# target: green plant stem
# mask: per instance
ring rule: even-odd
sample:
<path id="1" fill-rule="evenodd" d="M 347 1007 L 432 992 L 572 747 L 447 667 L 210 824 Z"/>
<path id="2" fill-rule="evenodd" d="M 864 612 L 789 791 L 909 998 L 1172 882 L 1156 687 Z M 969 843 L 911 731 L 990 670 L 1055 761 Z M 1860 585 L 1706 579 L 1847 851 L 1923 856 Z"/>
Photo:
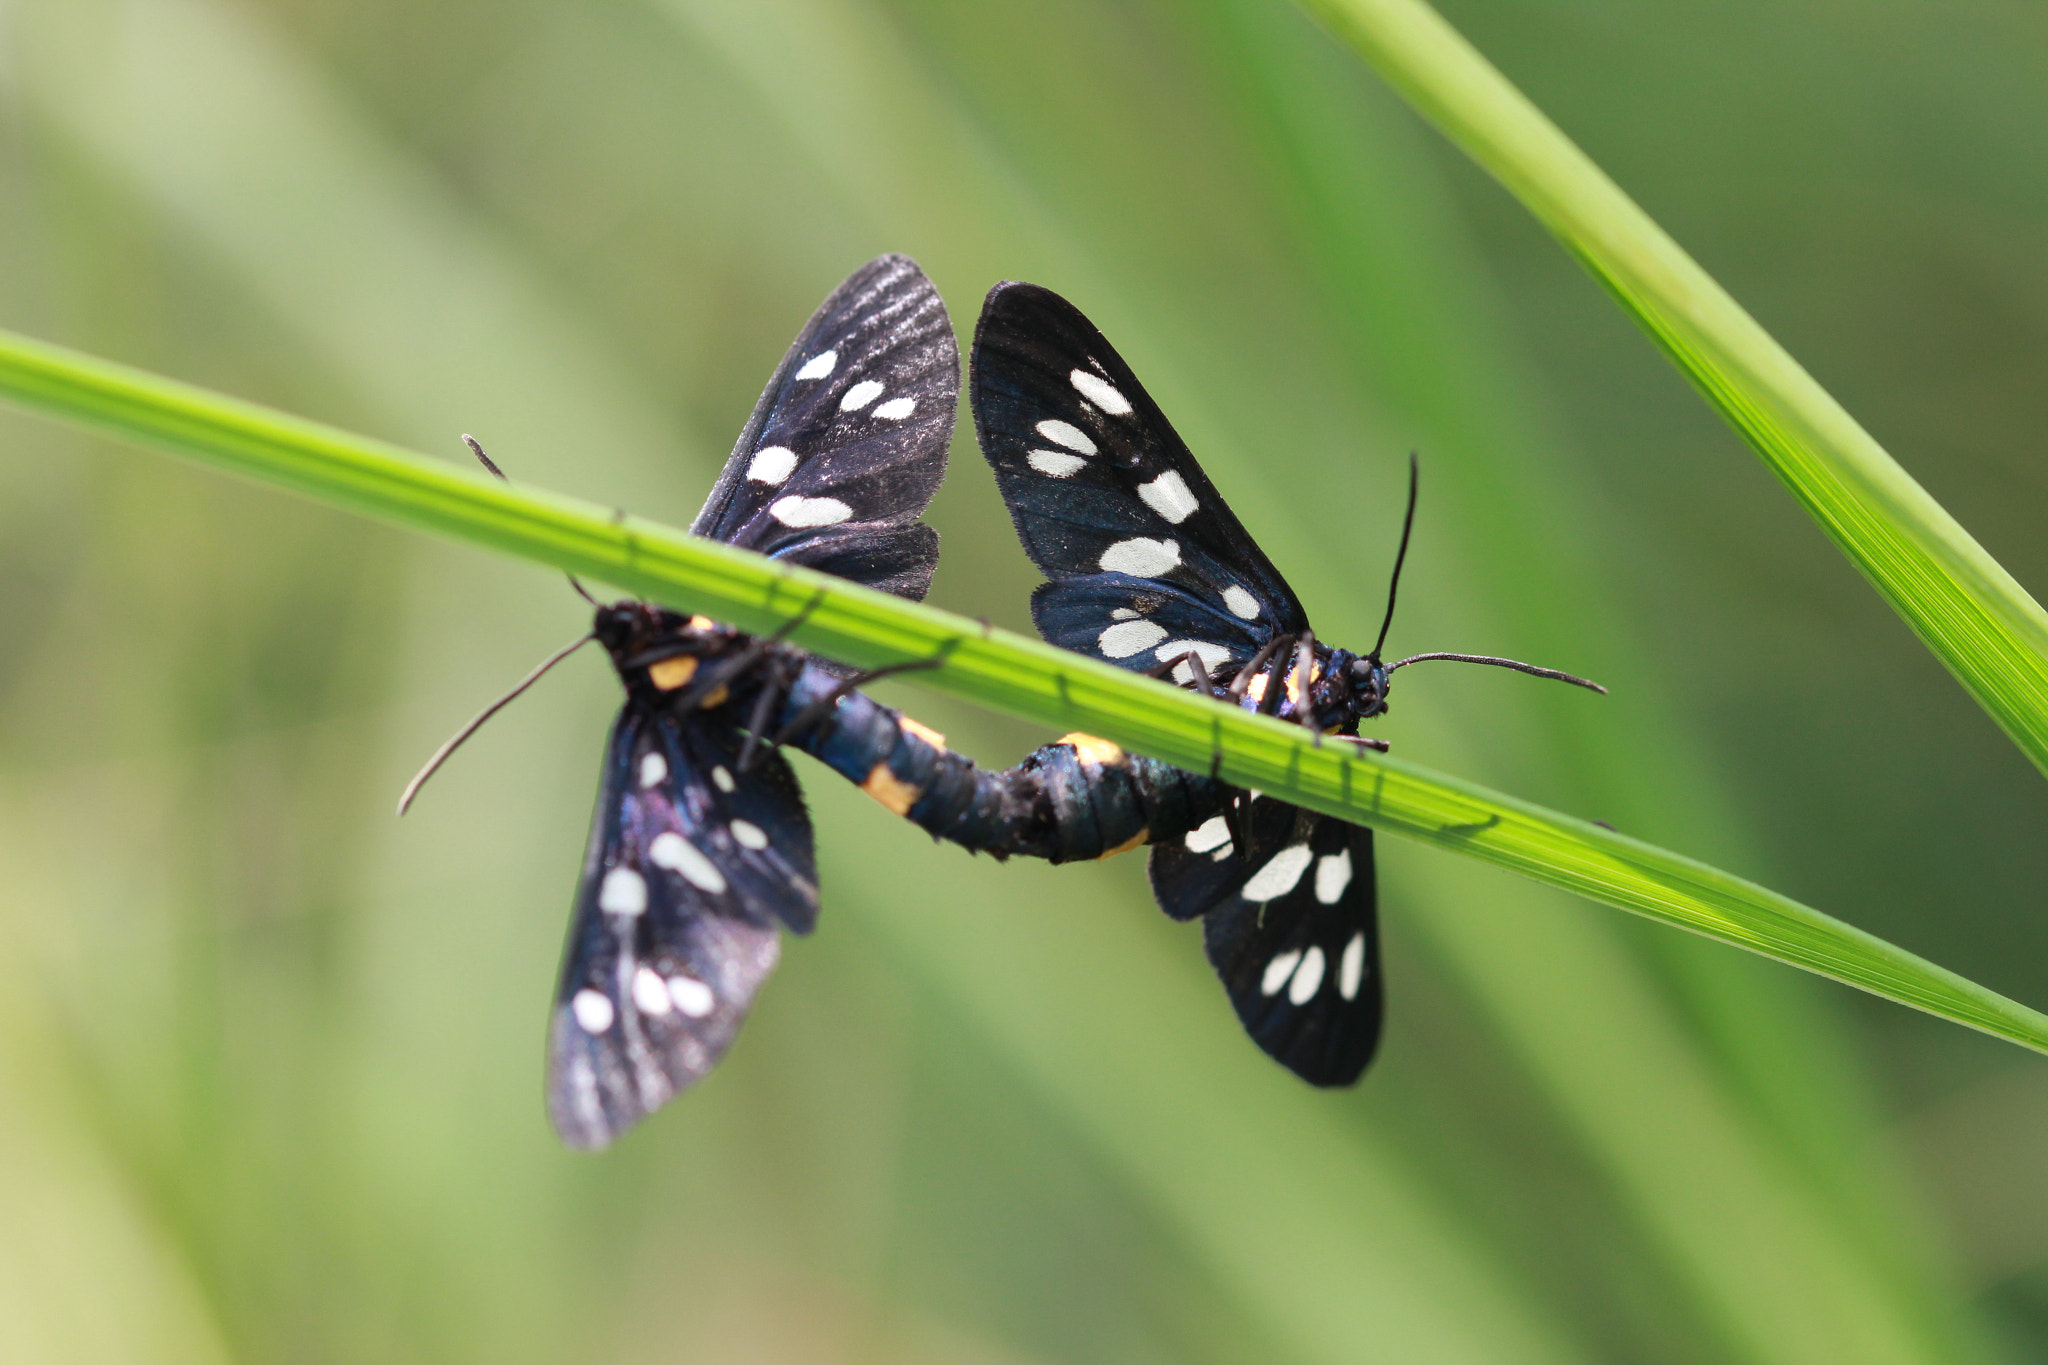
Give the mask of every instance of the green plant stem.
<path id="1" fill-rule="evenodd" d="M 1506 186 L 1585 265 L 1752 446 L 1835 543 L 2033 762 L 2048 774 L 2048 614 L 1796 361 L 1535 106 L 1422 0 L 1298 0 L 1466 153 Z"/>
<path id="2" fill-rule="evenodd" d="M 944 667 L 917 675 L 922 684 L 1047 725 L 1096 733 L 1158 758 L 1204 772 L 1220 754 L 1220 776 L 1321 811 L 1484 860 L 1570 891 L 1740 946 L 2047 1053 L 2048 1017 L 1781 895 L 1677 854 L 1390 757 L 1362 755 L 1344 743 L 1313 744 L 1300 728 L 1224 706 L 1111 666 L 932 608 L 567 498 L 497 481 L 341 430 L 0 331 L 0 395 L 35 410 L 397 524 L 488 547 L 612 583 L 669 604 L 764 632 L 807 610 L 794 640 L 825 655 L 868 667 L 940 657 Z"/>

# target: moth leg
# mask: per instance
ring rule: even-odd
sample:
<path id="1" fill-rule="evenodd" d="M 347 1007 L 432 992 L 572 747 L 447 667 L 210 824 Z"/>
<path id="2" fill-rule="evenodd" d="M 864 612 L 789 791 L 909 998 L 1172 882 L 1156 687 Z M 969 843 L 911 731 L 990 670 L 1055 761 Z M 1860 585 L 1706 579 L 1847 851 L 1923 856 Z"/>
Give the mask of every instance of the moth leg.
<path id="1" fill-rule="evenodd" d="M 1232 789 L 1220 813 L 1225 826 L 1240 853 L 1248 855 L 1250 824 L 1248 816 L 1249 804 L 1243 789 Z M 1221 784 L 1220 772 L 1223 755 L 1220 748 L 1213 751 L 1208 775 L 1210 781 Z"/>
<path id="2" fill-rule="evenodd" d="M 1295 636 L 1284 636 L 1276 646 L 1270 663 L 1264 671 L 1265 687 L 1256 707 L 1257 714 L 1270 715 L 1277 713 L 1284 691 L 1283 681 L 1288 660 L 1285 650 L 1294 643 Z"/>
<path id="3" fill-rule="evenodd" d="M 800 627 L 824 601 L 829 593 L 822 586 L 806 605 L 766 639 L 772 644 L 778 644 L 784 642 L 794 630 Z"/>
<path id="4" fill-rule="evenodd" d="M 1311 731 L 1313 747 L 1320 747 L 1322 735 L 1315 722 L 1315 710 L 1311 690 L 1314 673 L 1314 648 L 1315 638 L 1312 630 L 1304 630 L 1296 646 L 1294 675 L 1296 695 L 1295 706 L 1296 718 Z"/>
<path id="5" fill-rule="evenodd" d="M 1167 660 L 1146 671 L 1143 676 L 1163 680 L 1175 669 L 1185 664 L 1191 669 L 1189 688 L 1197 688 L 1206 697 L 1217 699 L 1222 696 L 1204 663 L 1196 652 L 1191 650 L 1176 658 Z"/>
<path id="6" fill-rule="evenodd" d="M 801 610 L 770 635 L 752 638 L 744 649 L 716 670 L 705 670 L 706 676 L 702 677 L 676 701 L 675 705 L 679 710 L 692 708 L 703 698 L 743 676 L 771 651 L 784 642 L 789 634 L 803 624 L 828 595 L 823 588 Z"/>
<path id="7" fill-rule="evenodd" d="M 735 762 L 736 770 L 743 774 L 751 772 L 757 764 L 762 748 L 761 735 L 776 707 L 787 693 L 792 681 L 787 660 L 778 656 L 771 660 L 754 706 L 746 726 L 747 732 Z"/>
<path id="8" fill-rule="evenodd" d="M 902 673 L 935 669 L 942 666 L 943 660 L 929 659 L 889 665 L 862 673 L 841 681 L 824 697 L 812 703 L 778 731 L 770 742 L 778 747 L 816 725 L 837 706 L 838 702 L 851 692 L 881 678 Z"/>
<path id="9" fill-rule="evenodd" d="M 1238 672 L 1227 689 L 1227 697 L 1234 702 L 1242 699 L 1249 689 L 1251 680 L 1267 663 L 1284 642 L 1290 642 L 1290 637 L 1278 636 L 1268 640 Z"/>
<path id="10" fill-rule="evenodd" d="M 672 703 L 678 711 L 694 709 L 704 698 L 714 694 L 754 668 L 773 646 L 773 642 L 765 638 L 755 638 L 738 654 L 725 661 L 722 666 L 702 669 L 696 681 Z"/>
<path id="11" fill-rule="evenodd" d="M 1249 791 L 1239 788 L 1233 792 L 1226 810 L 1226 828 L 1230 830 L 1240 856 L 1247 858 L 1251 857 L 1253 831 L 1251 807 L 1252 799 Z"/>

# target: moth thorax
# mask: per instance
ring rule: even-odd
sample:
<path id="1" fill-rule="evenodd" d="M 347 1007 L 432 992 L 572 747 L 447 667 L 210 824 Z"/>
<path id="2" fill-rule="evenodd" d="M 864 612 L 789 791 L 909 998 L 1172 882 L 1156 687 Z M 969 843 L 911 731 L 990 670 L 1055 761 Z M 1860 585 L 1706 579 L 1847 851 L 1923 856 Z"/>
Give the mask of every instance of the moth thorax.
<path id="1" fill-rule="evenodd" d="M 1284 701 L 1298 712 L 1305 711 L 1304 692 L 1299 672 L 1290 662 L 1284 680 Z M 1250 680 L 1244 695 L 1255 703 L 1262 703 L 1266 698 L 1271 682 L 1271 672 L 1263 670 Z M 1318 660 L 1313 663 L 1307 686 L 1307 696 L 1312 699 L 1320 693 L 1325 674 L 1323 663 Z"/>

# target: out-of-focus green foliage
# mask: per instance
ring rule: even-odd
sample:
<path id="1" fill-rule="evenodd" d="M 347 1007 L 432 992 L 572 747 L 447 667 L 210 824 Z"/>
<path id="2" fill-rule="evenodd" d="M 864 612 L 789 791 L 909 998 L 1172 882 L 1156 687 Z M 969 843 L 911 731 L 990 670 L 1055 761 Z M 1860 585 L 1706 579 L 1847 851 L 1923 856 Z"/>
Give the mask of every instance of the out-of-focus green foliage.
<path id="1" fill-rule="evenodd" d="M 1355 1093 L 1309 1093 L 1243 1041 L 1189 934 L 1152 911 L 1134 860 L 1063 869 L 975 864 L 816 780 L 826 919 L 791 951 L 725 1067 L 616 1151 L 594 1161 L 556 1148 L 538 1109 L 540 1028 L 613 685 L 595 659 L 560 674 L 479 736 L 401 825 L 387 804 L 421 754 L 583 619 L 555 575 L 432 545 L 9 415 L 0 420 L 0 1356 L 10 1360 L 1883 1361 L 2029 1359 L 2048 1341 L 2048 1075 L 2015 1050 L 1427 850 L 1390 845 L 1382 867 L 1394 1011 L 1385 1056 Z M 1044 280 L 1105 324 L 1334 639 L 1371 633 L 1411 444 L 1430 475 L 1397 641 L 1530 655 L 1616 686 L 1603 706 L 1483 669 L 1416 677 L 1385 730 L 1404 754 L 1742 870 L 2024 1000 L 2048 1000 L 2048 801 L 2028 768 L 1570 260 L 1300 15 L 1269 0 L 965 5 L 940 1 L 18 0 L 0 48 L 0 323 L 430 450 L 472 429 L 522 478 L 672 520 L 687 518 L 794 326 L 845 269 L 884 248 L 917 255 L 964 318 L 996 277 Z M 2048 220 L 2042 30 L 2027 11 L 1988 5 L 1615 7 L 1512 2 L 1447 14 L 1698 257 L 2024 582 L 2044 581 L 2039 244 Z M 964 446 L 935 513 L 948 544 L 933 601 L 1020 628 L 1031 579 L 985 474 Z M 926 715 L 982 759 L 1007 762 L 1044 735 L 941 705 Z"/>
<path id="2" fill-rule="evenodd" d="M 871 669 L 932 662 L 920 685 L 1064 731 L 1097 733 L 1143 753 L 1333 815 L 1514 870 L 1548 884 L 1743 947 L 2047 1053 L 2048 1017 L 1753 882 L 1609 830 L 1383 754 L 1370 756 L 1311 737 L 1297 726 L 1211 704 L 1114 666 L 952 613 L 691 536 L 686 532 L 422 457 L 330 426 L 0 330 L 0 396 L 27 407 L 406 527 L 509 552 L 762 634 L 780 633 L 829 657 Z"/>
<path id="3" fill-rule="evenodd" d="M 1747 439 L 1803 506 L 2043 772 L 2048 774 L 2048 613 L 1797 362 L 1610 179 L 1423 0 L 1301 0 L 1443 132 L 1514 193 L 1608 289 L 1729 423 Z"/>

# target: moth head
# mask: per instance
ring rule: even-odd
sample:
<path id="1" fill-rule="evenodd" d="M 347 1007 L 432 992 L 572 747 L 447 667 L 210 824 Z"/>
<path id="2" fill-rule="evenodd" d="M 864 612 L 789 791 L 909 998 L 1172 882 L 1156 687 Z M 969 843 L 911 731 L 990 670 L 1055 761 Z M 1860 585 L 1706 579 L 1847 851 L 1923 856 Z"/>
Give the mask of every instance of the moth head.
<path id="1" fill-rule="evenodd" d="M 1389 708 L 1387 698 L 1390 682 L 1390 668 L 1375 656 L 1351 657 L 1340 672 L 1350 687 L 1346 705 L 1352 717 L 1361 720 L 1385 714 Z"/>
<path id="2" fill-rule="evenodd" d="M 649 609 L 642 603 L 623 601 L 597 607 L 591 634 L 616 658 L 633 652 L 637 641 L 647 632 Z"/>
<path id="3" fill-rule="evenodd" d="M 644 602 L 624 601 L 598 607 L 591 634 L 605 647 L 624 683 L 633 688 L 643 669 L 658 690 L 673 690 L 680 666 L 673 661 L 715 654 L 737 635 L 702 616 L 685 616 Z"/>

